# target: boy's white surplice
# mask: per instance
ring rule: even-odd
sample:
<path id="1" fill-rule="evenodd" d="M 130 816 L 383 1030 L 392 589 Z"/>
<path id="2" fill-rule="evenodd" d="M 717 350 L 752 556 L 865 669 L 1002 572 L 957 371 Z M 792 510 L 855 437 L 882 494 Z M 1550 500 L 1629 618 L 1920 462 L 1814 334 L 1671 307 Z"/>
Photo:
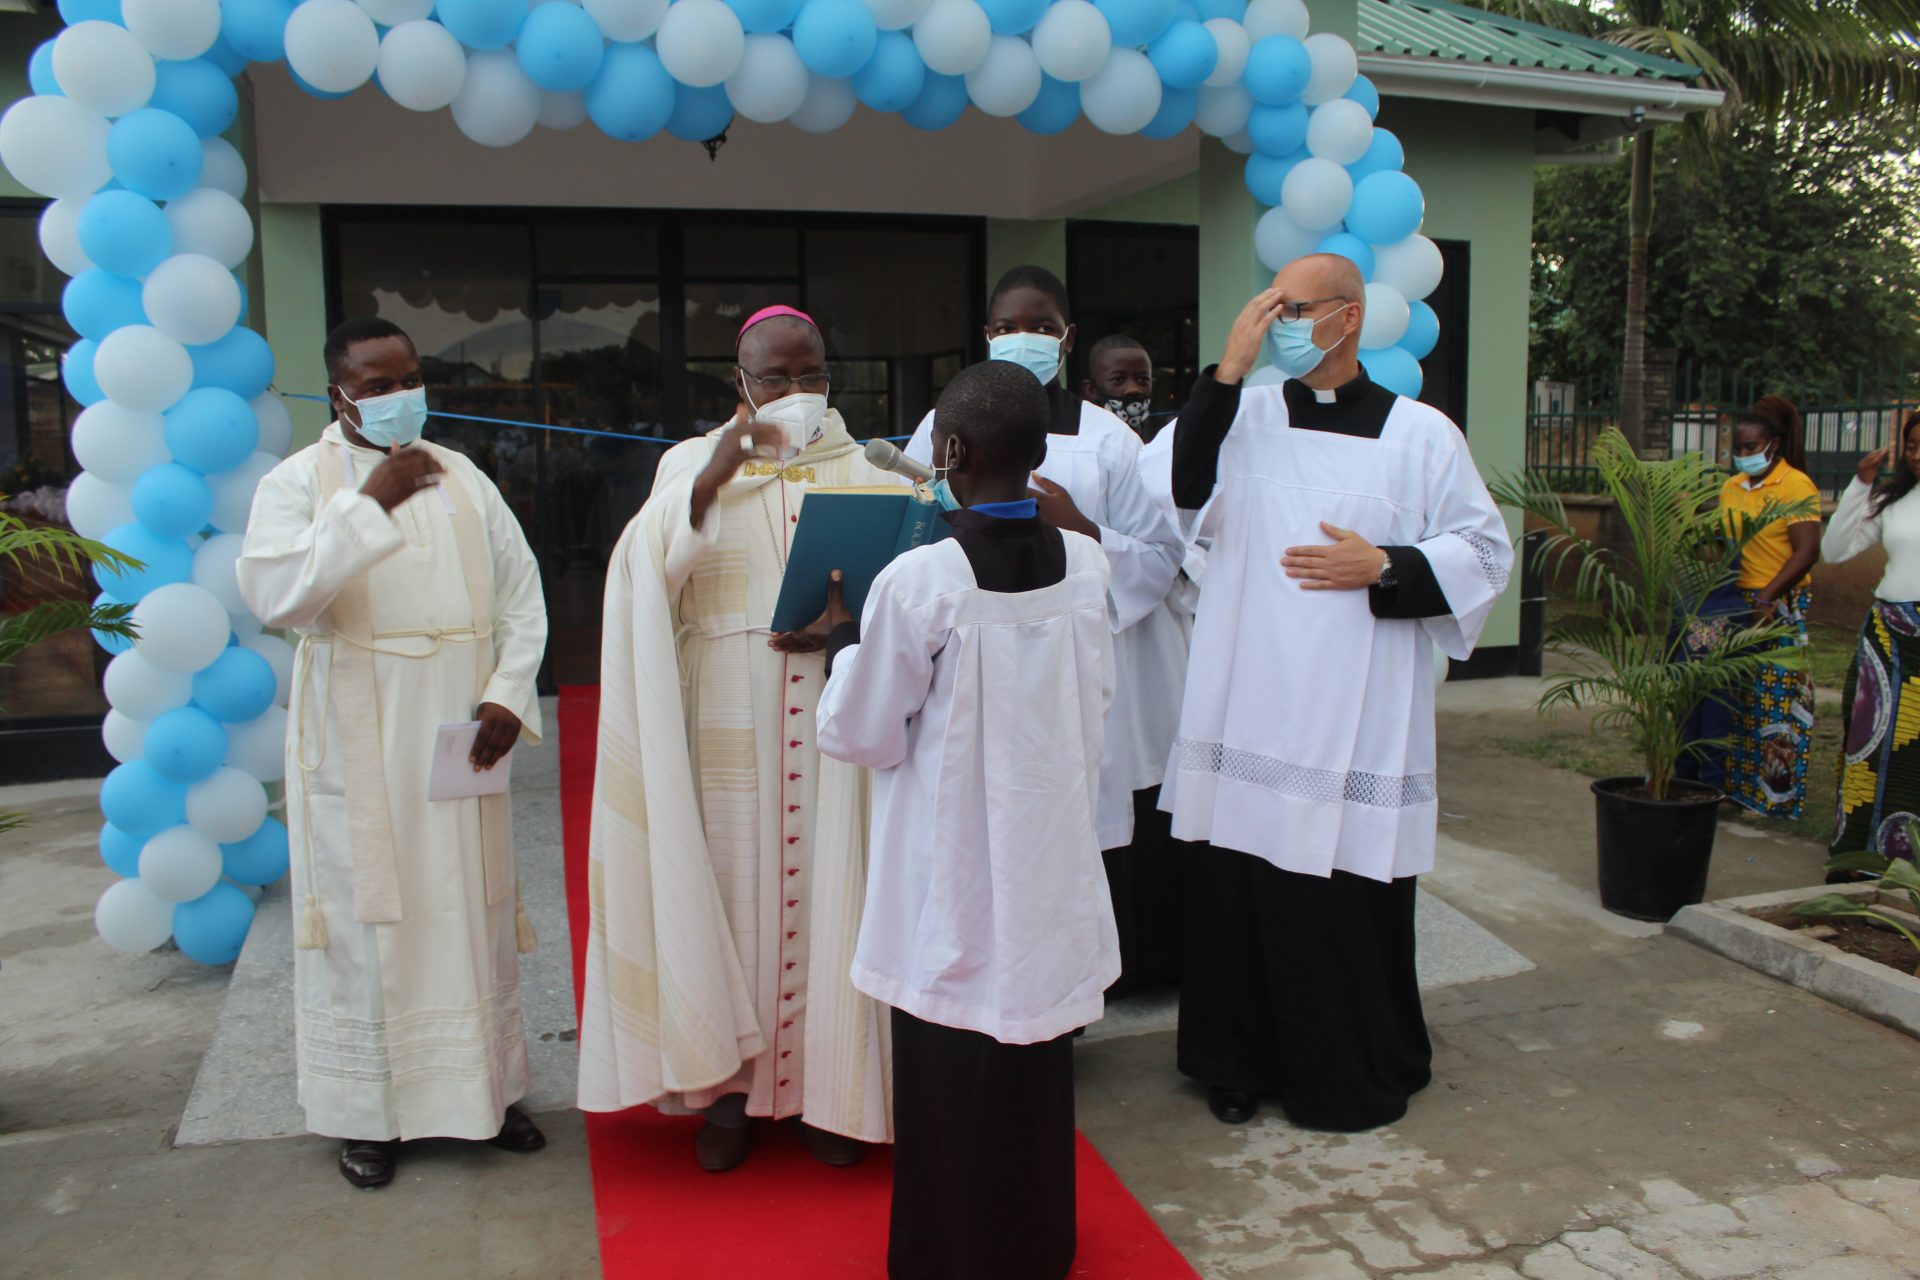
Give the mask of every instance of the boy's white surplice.
<path id="1" fill-rule="evenodd" d="M 300 632 L 291 699 L 286 787 L 295 909 L 312 893 L 325 922 L 326 948 L 294 952 L 299 1086 L 311 1131 L 363 1141 L 438 1136 L 483 1140 L 499 1132 L 504 1108 L 528 1089 L 528 1062 L 519 1000 L 514 897 L 511 885 L 488 885 L 480 799 L 429 802 L 427 784 L 438 727 L 472 719 L 478 702 L 496 702 L 523 720 L 522 740 L 538 743 L 542 727 L 534 684 L 547 633 L 537 566 L 519 527 L 494 485 L 461 454 L 423 443 L 444 465 L 447 475 L 389 513 L 357 489 L 386 454 L 349 446 L 333 424 L 316 444 L 283 461 L 260 483 L 237 571 L 243 597 L 266 625 Z M 347 776 L 355 758 L 374 762 L 385 777 L 399 917 L 374 924 L 356 904 L 356 815 L 349 812 Z M 364 574 L 370 618 L 376 726 L 345 725 L 336 696 L 333 602 Z M 475 618 L 453 526 L 462 508 L 478 516 L 492 579 L 492 618 Z M 479 670 L 484 638 L 490 639 L 492 670 Z"/>
<path id="2" fill-rule="evenodd" d="M 1120 973 L 1118 945 L 1095 825 L 1095 780 L 1113 688 L 1107 562 L 1091 539 L 1066 533 L 1066 577 L 1054 586 L 1011 594 L 979 590 L 965 550 L 952 539 L 907 553 L 881 573 L 867 598 L 860 643 L 841 652 L 817 713 L 822 751 L 876 769 L 870 878 L 852 979 L 859 989 L 926 1022 L 978 1032 L 1010 1045 L 1047 1041 L 1101 1017 L 1104 990 Z"/>
<path id="3" fill-rule="evenodd" d="M 1247 388 L 1218 460 L 1218 484 L 1199 533 L 1212 537 L 1178 739 L 1161 796 L 1177 837 L 1250 853 L 1286 871 L 1325 876 L 1338 869 L 1381 881 L 1421 874 L 1432 868 L 1436 826 L 1433 645 L 1457 660 L 1467 658 L 1510 573 L 1513 555 L 1505 524 L 1475 469 L 1462 433 L 1440 412 L 1404 396 L 1396 400 L 1378 439 L 1290 428 L 1281 386 Z M 1375 545 L 1416 545 L 1428 561 L 1452 612 L 1416 621 L 1375 619 L 1366 591 L 1310 591 L 1286 576 L 1279 562 L 1288 547 L 1327 544 L 1321 522 L 1356 532 Z"/>

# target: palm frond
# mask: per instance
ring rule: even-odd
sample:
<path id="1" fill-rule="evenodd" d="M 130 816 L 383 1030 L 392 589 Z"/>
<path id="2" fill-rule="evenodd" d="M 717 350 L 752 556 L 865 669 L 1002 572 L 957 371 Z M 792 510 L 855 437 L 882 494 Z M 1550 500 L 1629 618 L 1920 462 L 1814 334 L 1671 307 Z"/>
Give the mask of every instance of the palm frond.
<path id="1" fill-rule="evenodd" d="M 53 636 L 78 629 L 93 629 L 105 634 L 133 640 L 136 634 L 131 618 L 133 606 L 121 604 L 95 606 L 85 601 L 61 600 L 43 603 L 23 612 L 0 618 L 0 666 L 10 665 L 22 651 Z"/>
<path id="2" fill-rule="evenodd" d="M 29 525 L 22 518 L 0 511 L 0 559 L 16 563 L 51 562 L 77 571 L 91 564 L 122 571 L 143 568 L 141 562 L 111 547 L 56 526 Z"/>

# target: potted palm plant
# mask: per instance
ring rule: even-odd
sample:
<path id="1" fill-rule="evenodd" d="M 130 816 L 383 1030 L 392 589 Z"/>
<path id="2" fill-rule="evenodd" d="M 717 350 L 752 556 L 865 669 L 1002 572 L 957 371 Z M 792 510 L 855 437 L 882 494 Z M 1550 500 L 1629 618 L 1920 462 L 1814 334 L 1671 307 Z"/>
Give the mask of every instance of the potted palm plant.
<path id="1" fill-rule="evenodd" d="M 1545 579 L 1570 587 L 1575 607 L 1547 629 L 1546 647 L 1570 660 L 1572 670 L 1551 677 L 1536 706 L 1541 713 L 1596 707 L 1595 730 L 1622 733 L 1639 759 L 1643 773 L 1594 782 L 1600 895 L 1607 909 L 1639 919 L 1667 920 L 1683 906 L 1703 901 L 1721 797 L 1716 789 L 1675 776 L 1681 761 L 1724 740 L 1689 736 L 1688 720 L 1703 700 L 1750 682 L 1770 664 L 1797 669 L 1806 661 L 1792 628 L 1782 623 L 1712 615 L 1709 602 L 1732 589 L 1745 543 L 1773 521 L 1807 514 L 1801 505 L 1773 503 L 1729 533 L 1719 516 L 1718 497 L 1726 475 L 1698 453 L 1662 461 L 1639 459 L 1621 433 L 1611 428 L 1596 440 L 1591 456 L 1603 490 L 1613 501 L 1622 536 L 1613 548 L 1577 534 L 1550 479 L 1536 470 L 1498 479 L 1491 488 L 1498 503 L 1521 511 L 1542 533 L 1531 552 Z"/>

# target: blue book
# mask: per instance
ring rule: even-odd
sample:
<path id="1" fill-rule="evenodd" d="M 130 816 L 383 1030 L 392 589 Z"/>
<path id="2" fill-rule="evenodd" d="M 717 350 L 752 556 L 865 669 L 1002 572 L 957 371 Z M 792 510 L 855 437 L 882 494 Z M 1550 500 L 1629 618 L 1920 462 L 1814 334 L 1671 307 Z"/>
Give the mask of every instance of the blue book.
<path id="1" fill-rule="evenodd" d="M 843 573 L 843 598 L 848 611 L 858 620 L 873 580 L 887 564 L 903 552 L 948 536 L 949 526 L 939 518 L 939 506 L 906 486 L 819 488 L 805 491 L 771 625 L 775 633 L 800 631 L 825 612 L 830 573 L 837 569 Z"/>

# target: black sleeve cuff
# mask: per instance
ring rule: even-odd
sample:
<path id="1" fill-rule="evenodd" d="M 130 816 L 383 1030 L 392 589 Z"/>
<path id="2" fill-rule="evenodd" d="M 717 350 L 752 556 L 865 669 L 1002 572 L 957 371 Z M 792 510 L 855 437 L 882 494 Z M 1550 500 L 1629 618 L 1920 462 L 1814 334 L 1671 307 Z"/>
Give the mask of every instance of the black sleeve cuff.
<path id="1" fill-rule="evenodd" d="M 1452 611 L 1426 557 L 1416 546 L 1385 546 L 1380 548 L 1390 558 L 1395 585 L 1390 587 L 1375 586 L 1368 589 L 1371 613 L 1377 618 L 1407 620 L 1447 615 Z"/>
<path id="2" fill-rule="evenodd" d="M 827 638 L 825 648 L 825 669 L 827 675 L 831 675 L 836 657 L 843 650 L 860 642 L 859 623 L 855 620 L 849 620 L 833 626 Z"/>
<path id="3" fill-rule="evenodd" d="M 1179 418 L 1173 449 L 1172 488 L 1177 508 L 1198 511 L 1211 497 L 1216 484 L 1218 455 L 1238 412 L 1242 388 L 1238 383 L 1230 386 L 1217 381 L 1213 375 L 1218 366 L 1209 366 L 1198 379 Z"/>

